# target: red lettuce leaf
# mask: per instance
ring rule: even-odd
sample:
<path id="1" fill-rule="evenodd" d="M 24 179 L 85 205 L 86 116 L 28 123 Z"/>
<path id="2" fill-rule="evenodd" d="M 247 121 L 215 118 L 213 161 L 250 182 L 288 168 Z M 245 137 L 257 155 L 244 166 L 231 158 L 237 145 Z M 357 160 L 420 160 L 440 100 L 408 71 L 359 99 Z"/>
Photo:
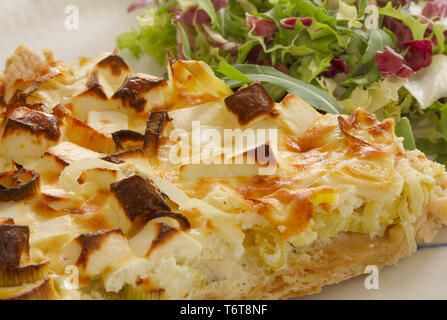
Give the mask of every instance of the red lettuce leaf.
<path id="1" fill-rule="evenodd" d="M 375 56 L 375 60 L 377 64 L 380 74 L 385 77 L 395 76 L 404 77 L 409 77 L 414 73 L 412 69 L 405 65 L 403 56 L 396 52 L 391 48 L 386 45 L 383 52 L 377 52 Z"/>
<path id="2" fill-rule="evenodd" d="M 396 36 L 397 40 L 397 47 L 399 50 L 402 49 L 402 43 L 405 42 L 413 40 L 412 32 L 411 31 L 409 27 L 408 27 L 399 20 L 388 16 L 385 16 L 383 20 L 383 27 L 385 27 L 392 32 Z"/>
<path id="3" fill-rule="evenodd" d="M 429 40 L 415 40 L 411 41 L 403 42 L 403 48 L 408 50 L 404 58 L 404 64 L 408 66 L 415 72 L 416 72 L 423 68 L 427 67 L 431 64 L 433 53 L 433 43 Z"/>
<path id="4" fill-rule="evenodd" d="M 287 29 L 294 29 L 296 24 L 296 21 L 299 19 L 302 24 L 307 27 L 311 25 L 312 23 L 312 19 L 309 17 L 301 18 L 295 17 L 291 17 L 293 18 L 285 18 L 280 20 L 281 26 Z"/>
<path id="5" fill-rule="evenodd" d="M 432 0 L 434 1 L 429 1 L 425 6 L 422 12 L 422 15 L 428 18 L 436 18 L 431 20 L 437 20 L 442 19 L 447 16 L 447 0 Z"/>
<path id="6" fill-rule="evenodd" d="M 178 21 L 182 23 L 183 25 L 187 26 L 195 24 L 202 24 L 211 22 L 211 19 L 207 13 L 203 10 L 196 8 L 198 7 L 194 7 L 184 12 L 179 12 L 174 19 L 174 23 Z M 223 8 L 227 5 L 227 0 L 211 0 L 211 1 L 216 12 Z"/>
<path id="7" fill-rule="evenodd" d="M 154 5 L 155 4 L 154 0 L 139 0 L 129 5 L 127 9 L 127 12 L 132 12 L 140 8 L 143 8 L 150 5 Z"/>
<path id="8" fill-rule="evenodd" d="M 276 30 L 276 25 L 274 21 L 270 19 L 260 18 L 262 17 L 257 17 L 248 13 L 246 13 L 246 22 L 247 26 L 251 29 L 253 29 L 253 33 L 254 35 L 269 38 L 273 37 L 274 34 Z"/>
<path id="9" fill-rule="evenodd" d="M 343 58 L 339 57 L 336 57 L 331 60 L 331 64 L 329 68 L 324 72 L 321 74 L 325 77 L 329 78 L 333 78 L 336 74 L 341 73 L 349 74 L 350 73 L 350 69 L 347 63 Z"/>

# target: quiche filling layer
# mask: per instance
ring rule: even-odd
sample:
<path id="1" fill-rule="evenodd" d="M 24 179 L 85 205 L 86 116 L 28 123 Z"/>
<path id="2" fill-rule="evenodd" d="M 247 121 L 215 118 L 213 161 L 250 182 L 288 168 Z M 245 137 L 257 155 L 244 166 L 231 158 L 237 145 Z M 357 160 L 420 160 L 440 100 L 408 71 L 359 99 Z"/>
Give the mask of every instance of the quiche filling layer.
<path id="1" fill-rule="evenodd" d="M 195 297 L 236 277 L 241 283 L 251 281 L 246 263 L 258 264 L 271 273 L 287 268 L 289 256 L 317 241 L 328 241 L 341 232 L 364 234 L 374 238 L 397 226 L 402 229 L 411 249 L 416 250 L 414 226 L 430 213 L 441 223 L 447 223 L 447 183 L 444 167 L 427 159 L 421 152 L 404 150 L 401 138 L 395 137 L 393 120 L 379 121 L 365 110 L 357 109 L 350 115 L 321 114 L 296 96 L 289 94 L 279 104 L 273 101 L 261 84 L 255 83 L 234 92 L 213 74 L 208 65 L 195 61 L 170 61 L 167 80 L 143 74 L 134 74 L 115 50 L 93 59 L 82 58 L 76 63 L 52 62 L 46 69 L 25 79 L 15 77 L 15 68 L 7 66 L 4 77 L 0 153 L 0 298 L 77 298 L 178 299 Z M 210 130 L 223 138 L 227 129 L 247 135 L 244 143 L 228 148 L 228 141 L 201 134 Z M 20 47 L 15 53 L 26 61 L 35 55 Z M 265 135 L 250 140 L 250 132 L 272 132 L 275 136 Z M 418 237 L 431 242 L 431 234 L 421 229 Z M 257 155 L 254 161 L 248 162 L 250 155 Z M 270 161 L 262 163 L 260 154 Z"/>

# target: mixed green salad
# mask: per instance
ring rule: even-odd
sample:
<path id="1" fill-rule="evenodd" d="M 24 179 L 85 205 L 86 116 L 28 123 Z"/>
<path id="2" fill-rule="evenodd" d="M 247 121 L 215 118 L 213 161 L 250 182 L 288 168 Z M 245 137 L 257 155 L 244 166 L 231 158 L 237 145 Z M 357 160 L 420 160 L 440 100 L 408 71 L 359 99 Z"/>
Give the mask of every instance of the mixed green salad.
<path id="1" fill-rule="evenodd" d="M 447 0 L 418 1 L 318 0 L 140 0 L 129 6 L 128 11 L 141 10 L 137 18 L 141 27 L 117 36 L 117 44 L 120 49 L 128 48 L 136 58 L 145 53 L 161 64 L 165 63 L 167 49 L 179 59 L 205 60 L 233 88 L 254 81 L 261 81 L 276 100 L 281 99 L 287 91 L 295 93 L 315 107 L 325 112 L 349 114 L 358 106 L 376 114 L 379 119 L 392 117 L 396 122 L 396 133 L 404 138 L 404 146 L 409 149 L 418 148 L 439 162 L 447 164 Z"/>

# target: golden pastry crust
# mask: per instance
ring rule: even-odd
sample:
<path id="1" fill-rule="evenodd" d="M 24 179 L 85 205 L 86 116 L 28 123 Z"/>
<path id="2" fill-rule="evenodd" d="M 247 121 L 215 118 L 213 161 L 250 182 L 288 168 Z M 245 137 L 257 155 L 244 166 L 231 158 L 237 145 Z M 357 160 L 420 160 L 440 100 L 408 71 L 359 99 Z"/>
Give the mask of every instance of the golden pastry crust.
<path id="1" fill-rule="evenodd" d="M 359 276 L 365 273 L 365 268 L 370 265 L 376 266 L 380 269 L 386 266 L 394 265 L 400 260 L 409 256 L 415 251 L 411 244 L 416 240 L 421 241 L 429 235 L 433 239 L 442 227 L 442 223 L 437 219 L 427 212 L 416 225 L 416 239 L 407 239 L 404 231 L 400 225 L 390 227 L 382 237 L 377 237 L 373 239 L 367 235 L 348 232 L 342 232 L 328 240 L 319 240 L 306 247 L 293 249 L 288 259 L 286 266 L 281 270 L 274 272 L 259 265 L 253 267 L 252 272 L 258 276 L 241 295 L 239 291 L 234 290 L 234 286 L 238 286 L 237 282 L 224 289 L 197 294 L 193 299 L 236 299 L 259 300 L 286 299 L 306 295 L 319 293 L 325 285 L 335 284 L 348 279 Z M 248 261 L 254 261 L 252 256 Z M 422 229 L 424 234 L 419 234 Z"/>

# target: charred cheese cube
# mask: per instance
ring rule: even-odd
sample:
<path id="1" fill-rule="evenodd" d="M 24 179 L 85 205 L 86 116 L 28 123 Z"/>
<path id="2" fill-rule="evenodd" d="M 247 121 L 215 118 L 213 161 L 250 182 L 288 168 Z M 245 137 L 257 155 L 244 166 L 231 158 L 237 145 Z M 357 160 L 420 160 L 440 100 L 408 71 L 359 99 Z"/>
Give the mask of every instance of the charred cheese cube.
<path id="1" fill-rule="evenodd" d="M 109 86 L 104 87 L 104 83 L 106 83 L 102 76 L 97 70 L 93 70 L 90 75 L 85 85 L 85 91 L 73 97 L 69 106 L 73 114 L 73 116 L 83 122 L 86 122 L 89 112 L 94 111 L 117 111 L 119 108 L 119 104 L 115 101 L 109 99 L 109 95 L 111 94 Z"/>
<path id="2" fill-rule="evenodd" d="M 46 151 L 44 153 L 41 161 L 39 167 L 39 172 L 42 176 L 47 177 L 54 176 L 58 176 L 63 169 L 72 163 L 79 160 L 90 157 L 99 158 L 101 154 L 82 147 L 69 141 L 65 141 L 51 147 Z"/>
<path id="3" fill-rule="evenodd" d="M 131 239 L 129 241 L 130 247 L 135 254 L 142 257 L 149 257 L 150 260 L 156 261 L 162 258 L 173 257 L 178 262 L 190 261 L 199 255 L 202 249 L 202 244 L 197 241 L 183 232 L 164 223 L 156 222 L 149 222 L 142 230 Z"/>
<path id="4" fill-rule="evenodd" d="M 128 113 L 141 114 L 149 111 L 156 107 L 163 105 L 165 102 L 165 98 L 168 87 L 167 80 L 143 74 L 135 74 L 128 76 L 122 85 L 114 94 L 111 100 L 123 106 Z"/>
<path id="5" fill-rule="evenodd" d="M 102 82 L 103 87 L 110 88 L 110 91 L 114 92 L 121 86 L 125 79 L 128 75 L 132 74 L 132 71 L 121 56 L 116 48 L 113 52 L 109 53 L 97 63 L 95 68 L 99 73 L 105 81 Z"/>
<path id="6" fill-rule="evenodd" d="M 7 268 L 11 268 L 19 266 L 23 255 L 29 256 L 29 243 L 30 231 L 28 226 L 22 226 L 7 224 L 0 224 L 0 269 Z"/>
<path id="7" fill-rule="evenodd" d="M 275 104 L 274 100 L 260 83 L 255 82 L 239 90 L 235 93 L 225 98 L 225 103 L 228 109 L 237 116 L 240 124 L 245 126 L 259 116 L 268 114 L 272 116 L 277 116 L 277 111 L 274 110 Z"/>
<path id="8" fill-rule="evenodd" d="M 125 258 L 131 254 L 127 239 L 123 233 L 117 228 L 112 230 L 103 230 L 96 232 L 82 234 L 78 237 L 71 241 L 65 246 L 64 251 L 63 259 L 67 265 L 75 265 L 79 268 L 81 275 L 91 277 L 101 274 L 107 270 L 114 264 Z"/>
<path id="9" fill-rule="evenodd" d="M 141 221 L 145 217 L 158 212 L 163 212 L 170 211 L 170 208 L 157 189 L 150 180 L 135 175 L 111 184 L 110 189 L 111 193 L 109 198 L 108 205 L 105 206 L 100 214 L 108 223 L 112 228 L 119 228 L 125 233 L 129 232 L 134 222 Z"/>
<path id="10" fill-rule="evenodd" d="M 40 157 L 48 147 L 56 143 L 60 137 L 60 132 L 58 118 L 51 114 L 44 112 L 30 109 L 26 107 L 20 107 L 15 109 L 11 115 L 6 121 L 5 127 L 1 141 L 4 154 L 9 158 L 18 162 L 22 162 L 27 159 Z"/>

